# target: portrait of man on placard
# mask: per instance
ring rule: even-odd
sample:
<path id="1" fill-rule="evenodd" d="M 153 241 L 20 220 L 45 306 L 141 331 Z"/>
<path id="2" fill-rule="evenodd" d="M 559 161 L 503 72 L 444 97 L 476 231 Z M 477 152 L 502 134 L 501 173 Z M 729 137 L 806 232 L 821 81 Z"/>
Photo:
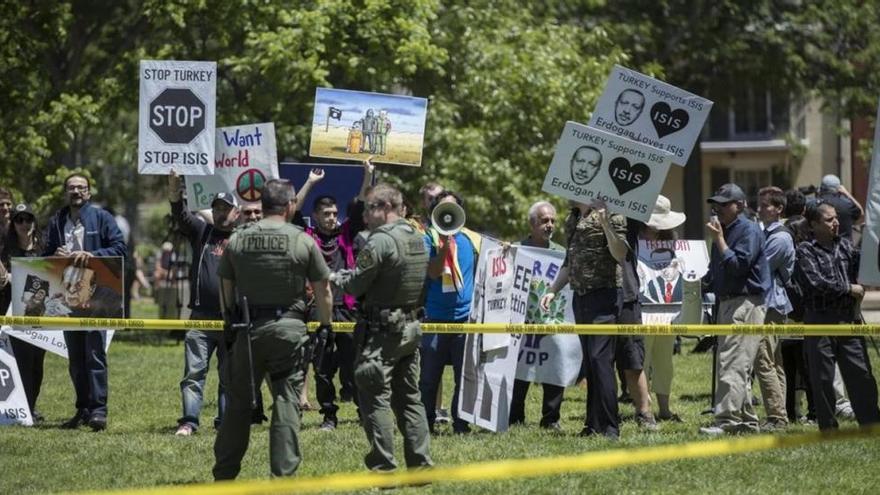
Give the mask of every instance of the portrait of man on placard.
<path id="1" fill-rule="evenodd" d="M 601 167 L 603 159 L 601 152 L 597 148 L 590 146 L 582 146 L 576 149 L 571 159 L 571 177 L 573 182 L 578 185 L 585 185 L 590 183 L 597 175 Z"/>
<path id="2" fill-rule="evenodd" d="M 655 249 L 651 254 L 651 263 L 647 266 L 651 269 L 647 273 L 640 271 L 642 302 L 660 304 L 681 303 L 683 295 L 682 275 L 685 269 L 684 260 L 676 255 L 673 250 L 665 248 Z"/>
<path id="3" fill-rule="evenodd" d="M 64 268 L 62 276 L 62 291 L 54 295 L 53 299 L 58 302 L 69 310 L 68 316 L 75 317 L 89 317 L 116 318 L 123 317 L 121 294 L 108 287 L 98 285 L 95 271 L 87 267 L 77 266 L 72 263 Z"/>
<path id="4" fill-rule="evenodd" d="M 615 102 L 615 121 L 622 126 L 628 126 L 638 119 L 644 108 L 645 104 L 645 96 L 640 92 L 633 89 L 626 89 L 619 94 Z"/>

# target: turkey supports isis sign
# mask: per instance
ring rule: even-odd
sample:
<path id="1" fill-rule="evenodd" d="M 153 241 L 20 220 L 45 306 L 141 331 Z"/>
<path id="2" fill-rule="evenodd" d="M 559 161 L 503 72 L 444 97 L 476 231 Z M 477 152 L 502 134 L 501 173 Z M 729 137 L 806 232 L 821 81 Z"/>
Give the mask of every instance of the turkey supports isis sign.
<path id="1" fill-rule="evenodd" d="M 138 170 L 142 174 L 168 175 L 172 169 L 183 175 L 212 175 L 214 169 L 216 67 L 215 62 L 159 61 L 142 60 L 140 64 L 140 88 Z"/>

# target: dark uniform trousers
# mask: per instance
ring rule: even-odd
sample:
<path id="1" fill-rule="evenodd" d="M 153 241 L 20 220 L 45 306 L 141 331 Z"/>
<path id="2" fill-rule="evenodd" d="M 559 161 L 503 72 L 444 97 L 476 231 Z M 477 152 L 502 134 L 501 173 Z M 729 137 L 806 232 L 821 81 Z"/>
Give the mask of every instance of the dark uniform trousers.
<path id="1" fill-rule="evenodd" d="M 71 379 L 74 385 L 76 398 L 76 408 L 81 415 L 87 418 L 96 416 L 107 417 L 108 383 L 108 370 L 106 350 L 106 331 L 87 330 L 89 331 L 67 331 L 63 332 L 69 359 L 68 368 Z"/>
<path id="2" fill-rule="evenodd" d="M 824 429 L 837 428 L 838 424 L 835 418 L 835 396 L 833 385 L 835 371 L 834 364 L 838 363 L 857 421 L 861 426 L 880 422 L 880 409 L 878 409 L 878 394 L 877 383 L 873 376 L 864 337 L 849 336 L 835 337 L 822 336 L 820 337 L 805 337 L 804 344 L 819 428 Z M 804 318 L 804 324 L 854 323 L 852 319 L 833 314 L 816 314 L 808 311 Z"/>
<path id="3" fill-rule="evenodd" d="M 617 337 L 609 335 L 580 335 L 588 387 L 586 406 L 585 433 L 604 435 L 610 437 L 619 437 L 618 403 L 616 392 L 617 385 L 614 365 Z M 622 308 L 622 292 L 615 288 L 602 288 L 576 293 L 573 299 L 573 307 L 576 324 L 612 324 L 617 322 Z"/>
<path id="4" fill-rule="evenodd" d="M 367 469 L 379 471 L 390 471 L 398 468 L 394 457 L 394 419 L 404 439 L 404 456 L 407 467 L 426 467 L 434 464 L 429 455 L 430 438 L 426 413 L 419 390 L 420 355 L 418 347 L 420 334 L 377 331 L 377 324 L 365 325 L 358 324 L 356 340 L 364 342 L 360 346 L 355 368 L 355 378 L 360 396 L 360 407 L 364 428 L 371 448 L 364 459 Z"/>
<path id="5" fill-rule="evenodd" d="M 554 384 L 542 383 L 543 390 L 542 411 L 540 426 L 545 427 L 560 420 L 560 412 L 564 394 L 565 388 Z M 521 424 L 525 422 L 525 403 L 528 391 L 531 383 L 527 381 L 516 379 L 514 383 L 510 409 L 509 422 L 511 425 L 516 424 Z"/>
<path id="6" fill-rule="evenodd" d="M 318 352 L 313 353 L 312 363 L 315 368 L 315 387 L 316 397 L 320 405 L 320 413 L 326 418 L 336 421 L 339 407 L 335 403 L 337 398 L 336 389 L 333 382 L 333 378 L 338 369 L 340 386 L 340 396 L 348 392 L 357 404 L 357 398 L 354 381 L 354 365 L 355 357 L 354 338 L 352 333 L 338 333 L 334 332 L 329 335 L 322 355 Z M 340 322 L 354 322 L 357 316 L 345 307 L 336 305 L 333 309 L 333 321 Z"/>
<path id="7" fill-rule="evenodd" d="M 299 401 L 304 382 L 304 351 L 307 338 L 306 324 L 298 319 L 288 318 L 260 319 L 255 320 L 250 337 L 252 347 L 254 380 L 258 386 L 264 374 L 268 376 L 273 400 L 270 428 L 270 469 L 273 476 L 288 476 L 294 474 L 302 459 L 298 436 L 300 425 Z M 212 471 L 216 480 L 233 479 L 239 474 L 242 459 L 248 447 L 252 415 L 250 378 L 246 335 L 239 333 L 227 357 L 227 410 L 219 429 L 214 446 L 216 463 Z"/>
<path id="8" fill-rule="evenodd" d="M 786 409 L 789 422 L 797 422 L 797 398 L 796 393 L 798 386 L 798 377 L 803 381 L 807 402 L 807 419 L 816 420 L 816 414 L 812 389 L 809 377 L 809 371 L 806 363 L 803 339 L 790 339 L 782 338 L 780 342 L 780 349 L 786 381 Z"/>

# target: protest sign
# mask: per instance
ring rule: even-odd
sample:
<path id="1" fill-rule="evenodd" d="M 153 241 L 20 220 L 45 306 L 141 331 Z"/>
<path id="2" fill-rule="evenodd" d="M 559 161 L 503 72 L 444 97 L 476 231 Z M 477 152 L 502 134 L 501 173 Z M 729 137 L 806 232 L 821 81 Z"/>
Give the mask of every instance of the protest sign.
<path id="1" fill-rule="evenodd" d="M 604 201 L 609 211 L 642 221 L 649 219 L 668 172 L 672 155 L 666 152 L 574 122 L 567 122 L 557 145 L 555 153 L 543 184 L 544 191 L 582 203 L 598 200 Z"/>
<path id="2" fill-rule="evenodd" d="M 549 311 L 543 311 L 539 304 L 541 298 L 546 294 L 559 272 L 565 257 L 565 252 L 524 246 L 516 246 L 512 292 L 512 307 L 511 323 L 538 323 L 547 324 L 574 323 L 574 316 L 571 304 L 573 293 L 569 286 L 560 291 L 550 305 Z M 572 334 L 556 334 L 552 335 L 523 335 L 520 347 L 516 379 L 539 383 L 548 383 L 561 386 L 569 386 L 575 383 L 582 364 L 582 351 L 579 336 Z"/>
<path id="3" fill-rule="evenodd" d="M 314 157 L 338 158 L 361 161 L 372 155 L 374 162 L 414 166 L 421 166 L 427 108 L 427 100 L 423 98 L 317 87 L 316 92 L 309 154 Z"/>
<path id="4" fill-rule="evenodd" d="M 140 174 L 168 175 L 174 169 L 179 175 L 212 175 L 214 170 L 215 132 L 216 62 L 168 61 L 140 60 L 140 90 L 138 152 L 138 170 Z"/>
<path id="5" fill-rule="evenodd" d="M 693 280 L 700 279 L 708 272 L 709 256 L 705 241 L 699 240 L 639 240 L 637 273 L 639 278 L 640 294 L 640 302 L 651 304 L 680 304 L 683 297 L 684 278 Z"/>
<path id="6" fill-rule="evenodd" d="M 878 105 L 877 118 L 875 122 L 873 146 L 867 193 L 867 204 L 865 210 L 865 224 L 862 234 L 860 263 L 858 277 L 859 283 L 874 286 L 880 286 L 880 234 L 880 124 L 880 105 Z"/>
<path id="7" fill-rule="evenodd" d="M 10 327 L 3 326 L 0 330 L 0 425 L 6 425 L 15 424 L 27 426 L 33 425 L 33 421 L 27 401 L 17 364 L 12 349 L 11 342 L 5 333 Z"/>
<path id="8" fill-rule="evenodd" d="M 16 316 L 51 316 L 85 318 L 121 318 L 123 314 L 123 286 L 122 279 L 123 259 L 119 257 L 91 257 L 84 268 L 74 266 L 72 258 L 53 258 L 13 258 L 11 263 L 12 283 L 12 313 Z M 55 330 L 43 330 L 28 328 L 14 328 L 8 331 L 9 335 L 61 356 L 67 359 L 67 349 L 62 332 Z M 106 349 L 108 349 L 114 332 L 107 329 Z"/>
<path id="9" fill-rule="evenodd" d="M 673 154 L 672 162 L 682 167 L 687 163 L 714 102 L 632 70 L 616 65 L 613 69 L 588 125 Z"/>
<path id="10" fill-rule="evenodd" d="M 259 201 L 261 188 L 267 180 L 279 178 L 274 123 L 260 123 L 231 127 L 217 128 L 215 137 L 214 174 L 186 176 L 187 206 L 194 211 L 210 208 L 214 197 L 219 193 L 233 191 L 240 202 L 252 202 Z"/>
<path id="11" fill-rule="evenodd" d="M 298 193 L 308 178 L 311 169 L 321 169 L 324 173 L 324 178 L 313 185 L 308 195 L 303 201 L 299 208 L 307 223 L 312 212 L 314 199 L 324 195 L 328 195 L 336 199 L 338 212 L 337 218 L 341 222 L 348 218 L 347 208 L 352 200 L 359 194 L 364 176 L 364 167 L 360 165 L 344 163 L 320 164 L 282 162 L 279 169 L 280 177 L 291 181 Z"/>
<path id="12" fill-rule="evenodd" d="M 508 336 L 507 345 L 486 350 L 484 340 L 487 334 L 466 334 L 465 339 L 465 347 L 462 366 L 461 387 L 457 408 L 461 419 L 494 432 L 503 432 L 509 428 L 509 413 L 517 364 L 520 342 L 519 336 Z"/>

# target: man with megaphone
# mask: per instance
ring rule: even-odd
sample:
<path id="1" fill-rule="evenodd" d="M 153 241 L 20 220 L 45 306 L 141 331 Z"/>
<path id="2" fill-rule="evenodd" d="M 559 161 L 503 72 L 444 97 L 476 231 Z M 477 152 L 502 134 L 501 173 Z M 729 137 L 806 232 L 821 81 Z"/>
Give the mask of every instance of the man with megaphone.
<path id="1" fill-rule="evenodd" d="M 430 212 L 431 223 L 425 235 L 425 241 L 430 253 L 425 305 L 426 321 L 463 323 L 468 321 L 474 288 L 475 275 L 481 242 L 480 235 L 464 227 L 466 220 L 461 198 L 452 191 L 443 191 L 434 198 Z M 453 364 L 455 387 L 452 401 L 453 432 L 458 433 L 468 433 L 469 425 L 458 417 L 457 405 L 461 386 L 461 375 L 465 338 L 464 334 L 425 334 L 422 338 L 422 356 L 419 386 L 429 425 L 433 433 L 436 416 L 436 397 L 445 364 Z"/>

